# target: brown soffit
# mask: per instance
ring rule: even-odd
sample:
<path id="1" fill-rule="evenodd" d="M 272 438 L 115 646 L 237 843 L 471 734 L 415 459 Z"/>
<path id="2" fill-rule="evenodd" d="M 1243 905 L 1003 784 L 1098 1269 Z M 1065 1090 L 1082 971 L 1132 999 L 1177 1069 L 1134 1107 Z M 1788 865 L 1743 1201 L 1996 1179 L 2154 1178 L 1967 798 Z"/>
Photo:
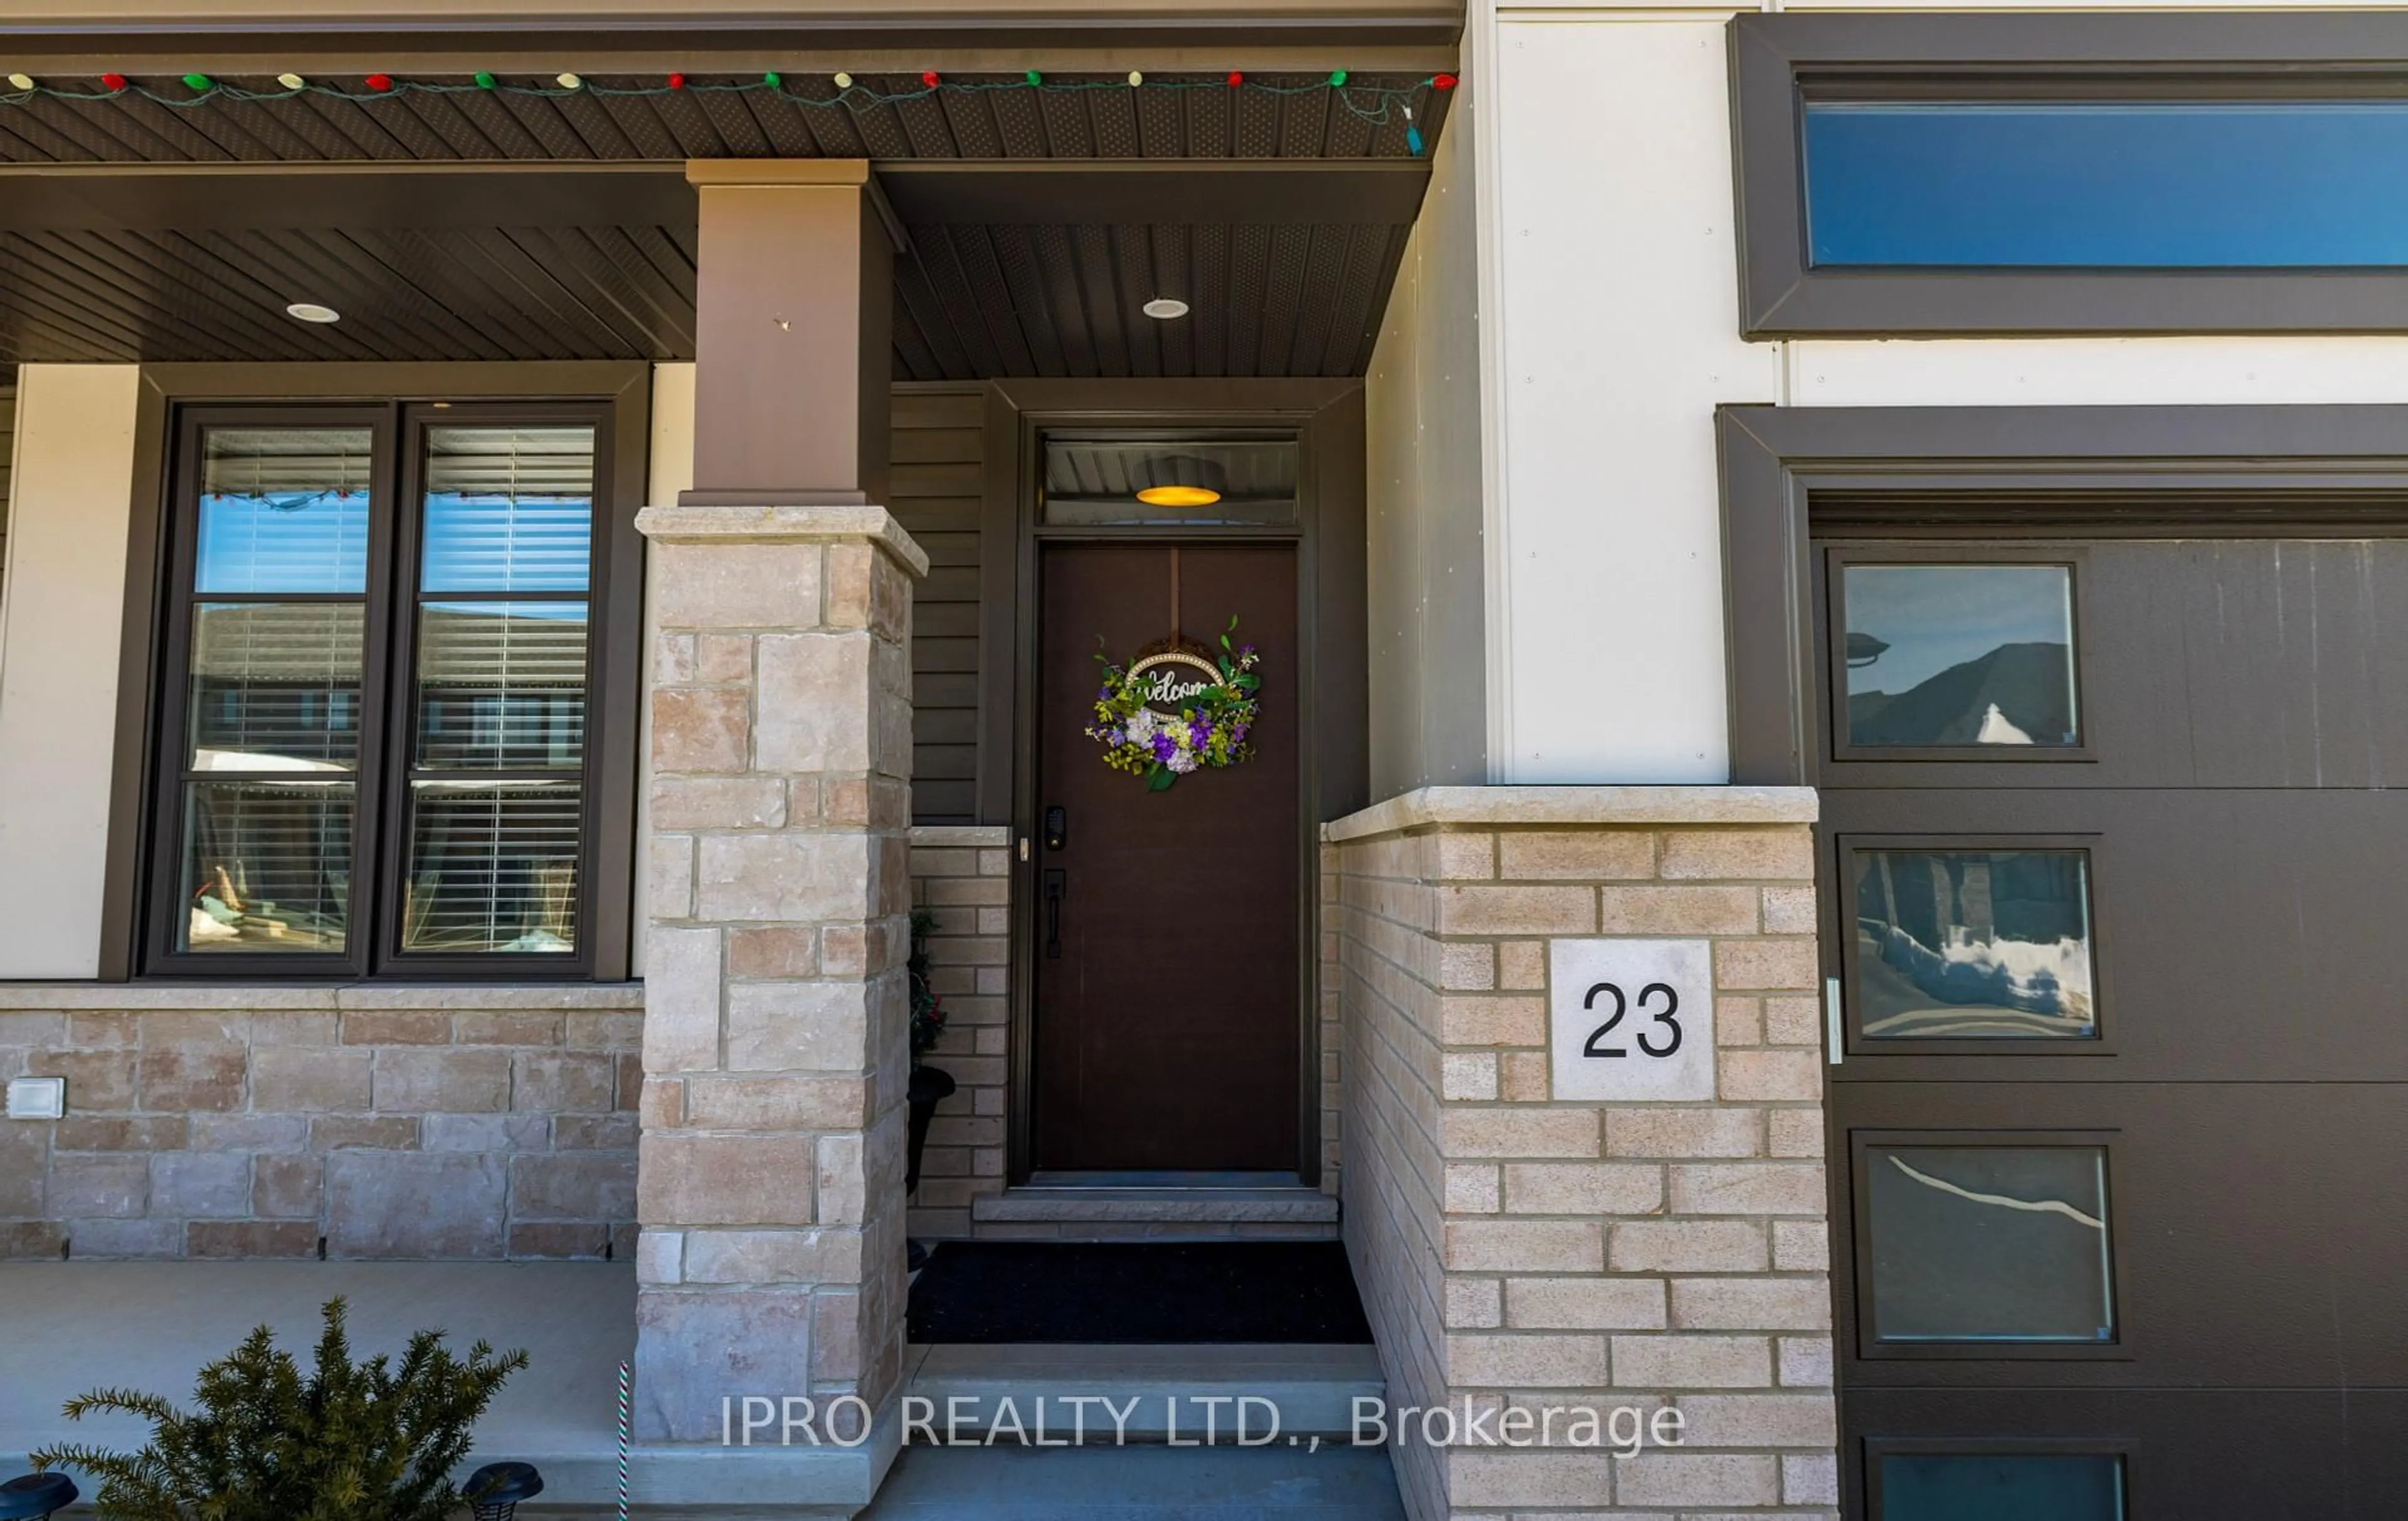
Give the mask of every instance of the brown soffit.
<path id="1" fill-rule="evenodd" d="M 1054 223 L 1305 225 L 1340 223 L 1408 224 L 1416 220 L 1429 177 L 1428 161 L 1052 161 L 1036 164 L 924 160 L 879 164 L 880 182 L 904 222 L 1026 225 Z"/>

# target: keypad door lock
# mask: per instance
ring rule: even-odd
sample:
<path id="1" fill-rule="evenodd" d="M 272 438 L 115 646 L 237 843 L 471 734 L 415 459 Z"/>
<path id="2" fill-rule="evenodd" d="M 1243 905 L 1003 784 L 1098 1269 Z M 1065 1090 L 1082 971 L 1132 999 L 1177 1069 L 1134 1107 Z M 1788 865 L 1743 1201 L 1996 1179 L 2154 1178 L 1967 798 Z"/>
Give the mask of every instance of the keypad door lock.
<path id="1" fill-rule="evenodd" d="M 1043 817 L 1043 847 L 1051 853 L 1065 850 L 1067 843 L 1067 809 L 1053 805 L 1045 810 Z"/>

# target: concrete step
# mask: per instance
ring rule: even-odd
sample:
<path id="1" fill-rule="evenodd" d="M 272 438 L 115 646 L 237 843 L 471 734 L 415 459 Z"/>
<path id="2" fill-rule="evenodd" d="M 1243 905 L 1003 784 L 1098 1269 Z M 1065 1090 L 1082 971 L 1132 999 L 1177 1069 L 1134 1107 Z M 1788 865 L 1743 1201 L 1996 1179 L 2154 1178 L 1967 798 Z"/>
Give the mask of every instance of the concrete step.
<path id="1" fill-rule="evenodd" d="M 1405 1514 L 1384 1448 L 1324 1447 L 1318 1451 L 1281 1447 L 1257 1449 L 1137 1447 L 911 1447 L 904 1450 L 862 1521 L 1252 1521 L 1260 1516 L 1292 1521 L 1404 1521 Z"/>
<path id="2" fill-rule="evenodd" d="M 1048 1344 L 911 1346 L 906 1358 L 907 1420 L 916 1415 L 924 1425 L 907 1428 L 906 1441 L 939 1446 L 986 1439 L 1038 1446 L 1197 1443 L 1307 1448 L 1344 1441 L 1353 1428 L 1354 1400 L 1383 1397 L 1385 1387 L 1374 1347 L 1367 1344 Z"/>
<path id="3" fill-rule="evenodd" d="M 973 1199 L 972 1218 L 979 1222 L 1043 1223 L 1091 1223 L 1333 1224 L 1339 1219 L 1339 1201 L 1333 1197 L 1301 1186 L 1246 1188 L 1057 1187 L 1025 1186 Z"/>

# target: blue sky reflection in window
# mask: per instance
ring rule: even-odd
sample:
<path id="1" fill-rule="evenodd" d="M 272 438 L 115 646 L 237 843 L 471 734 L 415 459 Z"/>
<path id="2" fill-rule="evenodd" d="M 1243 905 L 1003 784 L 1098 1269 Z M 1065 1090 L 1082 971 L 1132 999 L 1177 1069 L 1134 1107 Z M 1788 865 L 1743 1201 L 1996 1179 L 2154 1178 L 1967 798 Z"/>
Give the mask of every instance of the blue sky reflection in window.
<path id="1" fill-rule="evenodd" d="M 1809 259 L 1815 267 L 2284 269 L 2408 266 L 2408 101 L 2107 102 L 1809 102 L 1803 124 Z"/>

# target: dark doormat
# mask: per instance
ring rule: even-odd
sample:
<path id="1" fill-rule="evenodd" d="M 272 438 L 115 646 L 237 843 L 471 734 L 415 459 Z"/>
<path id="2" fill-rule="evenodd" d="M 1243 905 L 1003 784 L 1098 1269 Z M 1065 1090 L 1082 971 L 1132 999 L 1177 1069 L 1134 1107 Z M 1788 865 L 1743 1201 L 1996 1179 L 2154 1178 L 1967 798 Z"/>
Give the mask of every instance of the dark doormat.
<path id="1" fill-rule="evenodd" d="M 948 1241 L 936 1245 L 910 1291 L 909 1339 L 915 1343 L 1368 1343 L 1372 1339 L 1341 1243 L 1332 1241 L 1107 1243 L 994 1241 Z"/>

